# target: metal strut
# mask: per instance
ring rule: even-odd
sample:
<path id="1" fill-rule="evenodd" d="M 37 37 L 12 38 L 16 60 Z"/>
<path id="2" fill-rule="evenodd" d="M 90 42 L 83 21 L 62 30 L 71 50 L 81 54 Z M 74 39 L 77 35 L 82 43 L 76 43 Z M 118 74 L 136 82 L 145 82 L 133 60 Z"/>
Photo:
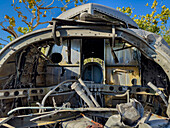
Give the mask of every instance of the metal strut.
<path id="1" fill-rule="evenodd" d="M 56 34 L 56 26 L 57 22 L 56 21 L 52 21 L 53 25 L 52 30 L 52 35 L 55 43 L 59 46 L 61 45 L 60 41 L 57 39 Z"/>

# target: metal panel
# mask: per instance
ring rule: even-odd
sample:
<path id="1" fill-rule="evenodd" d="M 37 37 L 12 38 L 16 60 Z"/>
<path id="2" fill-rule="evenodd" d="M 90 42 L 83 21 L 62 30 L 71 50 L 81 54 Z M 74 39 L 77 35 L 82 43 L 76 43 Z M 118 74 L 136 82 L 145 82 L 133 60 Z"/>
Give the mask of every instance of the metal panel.
<path id="1" fill-rule="evenodd" d="M 79 78 L 79 67 L 48 67 L 47 70 L 48 74 L 47 72 L 48 75 L 46 77 L 46 81 L 47 83 L 45 84 L 50 85 L 57 84 L 63 81 L 68 79 L 72 79 Z"/>
<path id="2" fill-rule="evenodd" d="M 63 41 L 61 46 L 55 45 L 52 50 L 52 54 L 53 53 L 57 52 L 62 54 L 63 58 L 61 62 L 57 65 L 61 67 L 48 67 L 48 72 L 47 81 L 48 81 L 47 83 L 56 84 L 68 79 L 74 78 L 78 78 L 80 74 L 79 66 L 80 56 L 80 44 L 81 40 L 79 39 L 74 39 L 72 40 L 71 41 L 71 64 L 68 64 L 68 51 L 67 40 Z M 75 66 L 77 67 L 74 67 Z M 52 83 L 51 82 L 52 80 Z"/>
<path id="3" fill-rule="evenodd" d="M 71 41 L 71 60 L 72 64 L 79 64 L 80 62 L 79 63 L 80 59 L 80 44 L 81 40 L 79 39 L 74 39 L 72 40 Z"/>
<path id="4" fill-rule="evenodd" d="M 157 63 L 163 68 L 169 79 L 170 79 L 170 64 L 169 66 L 170 61 L 170 57 L 169 46 L 166 46 L 166 44 L 161 37 L 153 33 L 147 32 L 143 30 L 137 30 L 133 29 L 133 31 L 128 29 L 118 28 L 117 29 L 117 36 L 125 40 L 132 45 L 136 47 L 147 57 L 154 60 Z M 153 41 L 151 42 L 145 40 L 142 38 L 145 38 L 150 35 L 152 35 L 152 37 Z M 161 47 L 162 45 L 162 49 Z M 137 35 L 138 34 L 140 35 Z"/>
<path id="5" fill-rule="evenodd" d="M 71 9 L 67 11 L 62 13 L 62 14 L 58 16 L 58 18 L 65 19 L 71 19 L 76 16 L 79 15 L 84 12 L 88 12 L 88 13 L 93 15 L 95 10 L 96 11 L 97 11 L 109 16 L 124 22 L 127 24 L 128 24 L 136 28 L 138 28 L 138 26 L 130 17 L 123 13 L 115 9 L 102 5 L 94 3 L 88 3 L 90 4 L 85 4 Z"/>
<path id="6" fill-rule="evenodd" d="M 140 60 L 137 60 L 136 56 L 138 56 L 137 53 L 139 51 L 135 48 L 130 48 L 118 51 L 115 51 L 115 53 L 119 61 L 119 63 L 115 63 L 111 53 L 111 48 L 109 43 L 106 43 L 105 49 L 106 51 L 106 63 L 107 67 L 109 65 L 138 65 L 138 61 Z M 118 47 L 114 47 L 114 49 L 118 49 Z M 138 59 L 140 59 L 139 57 Z"/>
<path id="7" fill-rule="evenodd" d="M 137 67 L 127 67 L 129 66 L 125 67 L 120 66 L 118 67 L 106 67 L 106 74 L 107 78 L 105 79 L 107 79 L 106 83 L 108 84 L 119 85 L 130 86 L 137 85 L 141 85 L 141 77 L 139 76 L 142 76 L 138 74 L 140 74 L 139 72 L 139 68 Z M 130 70 L 134 72 L 115 72 L 113 71 L 118 69 L 128 71 Z M 136 81 L 134 82 L 136 83 L 132 84 L 133 82 L 131 81 Z"/>

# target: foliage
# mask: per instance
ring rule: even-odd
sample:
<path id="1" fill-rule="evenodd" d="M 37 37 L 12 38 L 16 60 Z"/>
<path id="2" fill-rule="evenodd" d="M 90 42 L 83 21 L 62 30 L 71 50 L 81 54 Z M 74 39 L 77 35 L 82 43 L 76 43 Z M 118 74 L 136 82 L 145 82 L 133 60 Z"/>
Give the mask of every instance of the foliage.
<path id="1" fill-rule="evenodd" d="M 41 24 L 43 24 L 48 23 L 47 19 L 45 22 L 45 17 L 46 17 L 48 12 L 51 13 L 49 12 L 53 9 L 60 9 L 61 11 L 65 11 L 67 7 L 70 3 L 74 3 L 74 4 L 76 7 L 78 3 L 82 3 L 82 4 L 87 1 L 85 0 L 51 0 L 51 3 L 48 2 L 50 1 L 36 0 L 12 0 L 12 5 L 11 5 L 17 14 L 18 17 L 11 16 L 5 15 L 4 17 L 4 21 L 0 22 L 0 26 L 2 27 L 4 31 L 6 31 L 12 35 L 10 36 L 6 37 L 10 39 L 10 41 L 17 37 L 18 37 L 18 32 L 21 36 L 21 34 L 25 34 L 31 32 Z M 26 25 L 21 26 L 19 25 L 18 27 L 17 23 L 21 23 L 22 22 L 15 21 L 19 19 Z M 57 4 L 55 2 L 62 2 Z M 7 25 L 7 27 L 5 27 L 6 23 Z M 5 22 L 5 25 L 4 24 Z"/>
<path id="2" fill-rule="evenodd" d="M 132 8 L 128 7 L 125 8 L 125 7 L 122 8 L 118 7 L 117 10 L 122 11 L 122 12 L 127 14 L 128 16 L 132 17 L 133 20 L 134 18 L 134 21 L 138 24 L 139 28 L 155 33 L 163 36 L 163 37 L 166 41 L 167 42 L 170 44 L 170 26 L 168 26 L 168 23 L 167 25 L 170 15 L 170 9 L 168 8 L 164 5 L 161 7 L 161 11 L 160 12 L 156 11 L 158 10 L 158 5 L 159 7 L 157 0 L 154 0 L 154 1 L 151 7 L 152 10 L 150 14 L 149 13 L 145 15 L 133 15 L 133 17 L 132 16 L 133 10 Z M 145 5 L 148 6 L 148 3 Z"/>

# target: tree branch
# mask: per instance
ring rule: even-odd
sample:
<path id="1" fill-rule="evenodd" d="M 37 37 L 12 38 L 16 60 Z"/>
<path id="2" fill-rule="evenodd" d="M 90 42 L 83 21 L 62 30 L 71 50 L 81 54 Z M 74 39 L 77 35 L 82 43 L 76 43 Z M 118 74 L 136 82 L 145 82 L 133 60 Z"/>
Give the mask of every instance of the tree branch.
<path id="1" fill-rule="evenodd" d="M 14 4 L 13 6 L 14 10 L 22 17 L 22 20 L 26 25 L 31 26 L 25 19 L 24 21 L 25 17 L 24 19 L 25 16 L 20 13 L 21 12 L 17 10 Z"/>
<path id="2" fill-rule="evenodd" d="M 54 0 L 50 3 L 50 4 L 45 7 L 47 7 L 51 6 L 54 2 Z"/>
<path id="3" fill-rule="evenodd" d="M 0 40 L 4 41 L 8 43 L 10 42 L 2 38 L 0 38 Z M 0 44 L 3 45 L 5 46 L 5 44 Z"/>
<path id="4" fill-rule="evenodd" d="M 48 9 L 46 10 L 50 9 L 59 8 L 63 8 L 61 7 L 56 6 L 52 7 L 49 7 L 49 4 L 48 6 L 44 7 L 39 6 L 39 9 Z M 72 3 L 73 2 L 75 1 L 73 0 L 69 2 L 64 5 L 64 4 L 61 0 L 62 5 L 63 3 L 64 8 L 66 8 L 68 4 Z M 50 4 L 50 6 L 51 6 L 53 2 Z"/>
<path id="5" fill-rule="evenodd" d="M 39 24 L 42 24 L 49 23 L 49 21 L 44 21 L 46 22 L 39 22 Z"/>
<path id="6" fill-rule="evenodd" d="M 35 12 L 33 15 L 33 18 L 31 18 L 31 28 L 33 25 L 33 23 L 36 18 Z"/>
<path id="7" fill-rule="evenodd" d="M 0 21 L 0 26 L 2 26 L 5 30 L 5 27 L 3 25 L 4 22 L 8 22 L 5 20 L 1 22 Z"/>
<path id="8" fill-rule="evenodd" d="M 73 0 L 69 2 L 64 5 L 64 8 L 67 8 L 67 5 L 75 1 L 76 0 Z"/>
<path id="9" fill-rule="evenodd" d="M 4 28 L 1 30 L 3 30 L 9 33 L 15 37 L 16 39 L 18 36 L 15 31 L 8 28 Z"/>
<path id="10" fill-rule="evenodd" d="M 50 7 L 54 4 L 55 0 L 51 0 L 51 3 L 48 5 L 46 7 L 44 3 L 40 3 L 36 2 L 34 3 L 33 8 L 29 9 L 31 8 L 28 7 L 29 3 L 28 1 L 23 1 L 24 4 L 26 9 L 31 13 L 33 17 L 30 18 L 31 21 L 28 21 L 27 17 L 22 12 L 19 7 L 16 6 L 17 2 L 16 0 L 14 4 L 13 2 L 13 8 L 18 14 L 18 16 L 22 18 L 22 22 L 24 22 L 27 26 L 32 28 L 31 30 L 36 28 L 38 25 L 48 23 L 48 21 L 40 22 L 41 16 L 42 14 L 43 18 L 46 14 L 44 13 L 43 15 L 42 11 L 51 10 L 56 8 L 63 9 L 63 8 L 66 9 L 68 4 L 69 4 L 75 1 L 76 0 L 71 0 L 68 2 L 64 2 L 61 0 L 61 1 L 63 5 L 64 6 L 58 7 L 60 6 L 56 6 Z M 2 25 L 3 22 L 0 22 L 0 26 L 2 26 L 3 30 L 6 31 L 12 35 L 16 38 L 18 37 L 18 36 L 14 30 L 13 27 L 15 27 L 15 24 L 10 27 L 7 28 Z M 31 9 L 37 9 L 35 10 L 31 11 L 33 10 Z M 8 18 L 6 19 L 10 20 Z M 9 21 L 7 22 L 11 23 Z M 84 0 L 86 1 L 88 0 Z M 36 19 L 36 23 L 35 21 Z"/>
<path id="11" fill-rule="evenodd" d="M 37 14 L 36 19 L 37 17 L 37 23 L 32 27 L 33 29 L 37 27 L 39 25 L 40 17 L 40 9 L 38 5 L 37 7 Z"/>
<path id="12" fill-rule="evenodd" d="M 31 25 L 25 20 L 24 19 L 22 16 L 22 22 L 23 22 L 29 26 Z"/>
<path id="13" fill-rule="evenodd" d="M 62 7 L 55 6 L 53 7 L 39 7 L 39 9 L 52 9 L 56 8 L 60 8 Z"/>
<path id="14" fill-rule="evenodd" d="M 33 14 L 28 7 L 28 4 L 24 1 L 22 2 L 25 4 L 25 8 L 32 14 Z"/>
<path id="15" fill-rule="evenodd" d="M 9 28 L 10 27 L 6 28 L 5 27 L 4 28 L 3 23 L 8 21 L 5 21 L 7 20 L 3 21 L 0 23 L 0 26 L 2 26 L 2 30 L 3 30 L 9 33 L 15 37 L 16 39 L 18 36 L 14 30 Z"/>

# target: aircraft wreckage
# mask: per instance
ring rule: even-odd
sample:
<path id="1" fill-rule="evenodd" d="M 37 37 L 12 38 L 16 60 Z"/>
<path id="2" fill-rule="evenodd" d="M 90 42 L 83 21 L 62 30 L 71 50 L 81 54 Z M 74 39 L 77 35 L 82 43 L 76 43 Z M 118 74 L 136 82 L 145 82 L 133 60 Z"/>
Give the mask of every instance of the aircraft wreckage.
<path id="1" fill-rule="evenodd" d="M 62 13 L 61 15 L 49 22 L 49 27 L 37 30 L 19 37 L 4 47 L 0 52 L 0 128 L 7 128 L 42 127 L 59 128 L 112 128 L 125 127 L 154 128 L 170 128 L 170 70 L 170 48 L 163 38 L 153 33 L 139 29 L 136 23 L 126 15 L 112 8 L 97 4 L 91 3 L 79 6 Z"/>

